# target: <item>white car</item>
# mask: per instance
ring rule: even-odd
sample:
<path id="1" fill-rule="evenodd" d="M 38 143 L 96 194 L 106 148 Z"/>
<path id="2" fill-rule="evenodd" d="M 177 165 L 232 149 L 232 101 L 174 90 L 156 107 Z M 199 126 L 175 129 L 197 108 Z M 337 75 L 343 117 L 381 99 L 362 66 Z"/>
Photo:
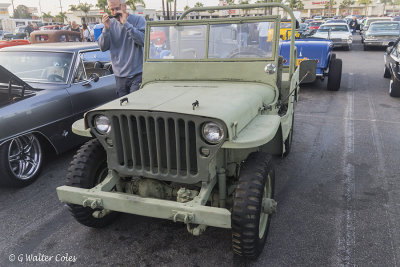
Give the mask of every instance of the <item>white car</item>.
<path id="1" fill-rule="evenodd" d="M 348 25 L 345 23 L 328 23 L 330 24 L 325 24 L 321 25 L 317 31 L 312 37 L 319 38 L 328 39 L 332 40 L 334 47 L 342 47 L 346 50 L 350 50 L 353 41 L 352 34 L 350 30 Z"/>

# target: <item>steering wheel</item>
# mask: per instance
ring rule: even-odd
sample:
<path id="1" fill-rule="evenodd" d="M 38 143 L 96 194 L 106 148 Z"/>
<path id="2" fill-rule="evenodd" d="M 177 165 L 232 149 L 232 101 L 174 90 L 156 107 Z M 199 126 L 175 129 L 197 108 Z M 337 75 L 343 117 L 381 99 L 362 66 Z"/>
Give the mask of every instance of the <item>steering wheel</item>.
<path id="1" fill-rule="evenodd" d="M 55 74 L 51 74 L 46 78 L 50 81 L 55 82 L 60 81 L 64 81 L 63 77 L 59 75 Z"/>

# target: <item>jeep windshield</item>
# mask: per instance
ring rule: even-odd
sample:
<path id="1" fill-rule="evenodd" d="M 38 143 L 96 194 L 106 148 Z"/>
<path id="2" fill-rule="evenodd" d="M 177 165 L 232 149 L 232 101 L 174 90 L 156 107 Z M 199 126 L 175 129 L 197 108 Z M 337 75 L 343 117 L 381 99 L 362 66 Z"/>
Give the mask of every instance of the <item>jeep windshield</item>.
<path id="1" fill-rule="evenodd" d="M 8 70 L 26 82 L 47 83 L 67 83 L 67 81 L 73 57 L 73 53 L 50 52 L 34 51 L 22 51 L 14 52 L 9 51 L 5 52 L 0 52 L 0 64 Z"/>
<path id="2" fill-rule="evenodd" d="M 173 26 L 152 26 L 150 32 L 148 58 L 160 60 L 195 60 L 249 58 L 273 58 L 273 50 L 275 23 L 271 21 L 264 21 L 262 22 L 227 23 Z M 163 42 L 159 41 L 159 36 L 163 36 Z"/>

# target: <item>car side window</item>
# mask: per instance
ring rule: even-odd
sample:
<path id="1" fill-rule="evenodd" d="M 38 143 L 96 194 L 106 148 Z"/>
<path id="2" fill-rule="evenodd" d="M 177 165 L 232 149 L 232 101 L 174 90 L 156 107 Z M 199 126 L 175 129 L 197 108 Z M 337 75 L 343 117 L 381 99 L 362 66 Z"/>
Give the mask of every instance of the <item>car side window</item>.
<path id="1" fill-rule="evenodd" d="M 98 75 L 100 78 L 106 76 L 113 74 L 112 70 L 110 53 L 107 51 L 103 52 L 98 50 L 99 51 L 91 51 L 82 53 L 81 56 L 83 63 L 83 64 L 87 77 L 91 77 L 89 76 L 94 73 Z"/>
<path id="2" fill-rule="evenodd" d="M 79 63 L 79 64 L 76 71 L 73 79 L 73 83 L 78 83 L 83 81 L 87 79 L 86 74 L 84 68 L 83 61 L 82 63 L 82 59 L 80 56 Z"/>
<path id="3" fill-rule="evenodd" d="M 79 59 L 80 61 L 76 71 L 73 79 L 74 83 L 78 83 L 83 81 L 89 79 L 92 74 L 97 74 L 100 78 L 105 76 L 112 75 L 113 73 L 111 64 L 111 60 L 109 51 L 103 52 L 98 50 L 96 51 L 91 51 L 83 52 L 79 54 Z"/>
<path id="4" fill-rule="evenodd" d="M 400 51 L 398 51 L 400 47 L 397 45 L 392 51 L 391 55 L 396 58 L 398 58 L 399 52 Z"/>

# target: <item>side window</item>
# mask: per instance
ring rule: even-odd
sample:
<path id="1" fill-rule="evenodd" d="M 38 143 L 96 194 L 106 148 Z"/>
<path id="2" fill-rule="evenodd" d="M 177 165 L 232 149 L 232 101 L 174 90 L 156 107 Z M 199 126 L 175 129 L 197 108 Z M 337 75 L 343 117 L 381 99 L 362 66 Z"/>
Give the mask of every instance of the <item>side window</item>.
<path id="1" fill-rule="evenodd" d="M 398 58 L 399 52 L 400 51 L 398 51 L 400 47 L 399 47 L 398 43 L 394 49 L 393 49 L 391 54 L 392 54 L 393 57 Z"/>
<path id="2" fill-rule="evenodd" d="M 80 61 L 74 76 L 74 83 L 82 82 L 83 81 L 89 79 L 92 74 L 97 74 L 100 78 L 105 76 L 112 75 L 113 73 L 111 64 L 111 60 L 109 51 L 103 52 L 98 50 L 94 51 L 83 52 L 79 54 Z"/>
<path id="3" fill-rule="evenodd" d="M 83 81 L 86 80 L 86 74 L 84 68 L 83 62 L 81 57 L 80 56 L 79 64 L 74 76 L 73 81 L 73 83 L 78 83 Z"/>

